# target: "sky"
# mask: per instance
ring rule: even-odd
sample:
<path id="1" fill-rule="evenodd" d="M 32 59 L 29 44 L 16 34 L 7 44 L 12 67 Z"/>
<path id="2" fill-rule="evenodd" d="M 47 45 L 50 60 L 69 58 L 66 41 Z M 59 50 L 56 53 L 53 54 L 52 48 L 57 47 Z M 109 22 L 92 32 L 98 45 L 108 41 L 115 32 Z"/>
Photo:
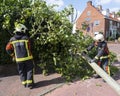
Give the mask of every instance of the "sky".
<path id="1" fill-rule="evenodd" d="M 48 3 L 46 4 L 56 4 L 60 6 L 55 9 L 57 10 L 61 10 L 68 6 L 68 5 L 72 5 L 75 9 L 75 11 L 76 9 L 79 16 L 86 7 L 88 5 L 86 3 L 90 0 L 44 0 Z M 96 7 L 98 6 L 96 5 L 102 5 L 103 10 L 109 9 L 110 11 L 111 12 L 116 11 L 114 12 L 118 12 L 119 9 L 120 11 L 120 0 L 91 0 L 93 5 Z"/>

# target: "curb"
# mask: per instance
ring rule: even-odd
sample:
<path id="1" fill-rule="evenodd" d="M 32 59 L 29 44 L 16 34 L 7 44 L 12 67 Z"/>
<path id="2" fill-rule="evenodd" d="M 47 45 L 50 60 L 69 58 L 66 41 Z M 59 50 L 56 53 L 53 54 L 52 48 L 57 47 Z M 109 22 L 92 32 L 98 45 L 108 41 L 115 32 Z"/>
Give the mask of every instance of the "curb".
<path id="1" fill-rule="evenodd" d="M 66 83 L 62 83 L 57 85 L 56 86 L 46 90 L 42 92 L 35 96 L 46 96 L 44 95 L 60 87 L 64 85 Z"/>

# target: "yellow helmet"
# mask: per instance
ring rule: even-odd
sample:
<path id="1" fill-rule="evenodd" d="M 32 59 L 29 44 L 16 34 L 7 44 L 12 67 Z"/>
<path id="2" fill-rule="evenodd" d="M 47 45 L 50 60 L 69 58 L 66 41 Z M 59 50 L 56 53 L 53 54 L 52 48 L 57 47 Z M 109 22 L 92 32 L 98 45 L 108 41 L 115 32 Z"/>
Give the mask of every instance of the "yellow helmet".
<path id="1" fill-rule="evenodd" d="M 17 24 L 17 26 L 15 28 L 15 32 L 14 33 L 18 32 L 25 33 L 27 29 L 25 25 L 21 24 Z"/>
<path id="2" fill-rule="evenodd" d="M 96 41 L 100 42 L 104 41 L 104 37 L 103 34 L 97 34 L 96 37 L 95 35 L 93 39 Z"/>

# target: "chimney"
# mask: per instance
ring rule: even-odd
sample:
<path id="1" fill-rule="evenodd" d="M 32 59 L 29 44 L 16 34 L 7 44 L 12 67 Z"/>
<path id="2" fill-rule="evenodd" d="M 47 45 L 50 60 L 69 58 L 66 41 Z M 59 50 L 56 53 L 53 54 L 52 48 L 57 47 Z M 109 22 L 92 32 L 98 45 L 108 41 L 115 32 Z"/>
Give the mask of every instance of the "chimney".
<path id="1" fill-rule="evenodd" d="M 115 18 L 116 16 L 115 12 L 113 10 L 112 15 L 112 17 Z"/>
<path id="2" fill-rule="evenodd" d="M 102 6 L 100 5 L 98 5 L 97 9 L 98 7 L 98 10 L 102 11 Z"/>
<path id="3" fill-rule="evenodd" d="M 107 10 L 105 11 L 109 13 L 110 12 L 109 9 L 105 9 Z"/>
<path id="4" fill-rule="evenodd" d="M 109 17 L 110 13 L 109 9 L 106 9 L 106 16 Z"/>
<path id="5" fill-rule="evenodd" d="M 88 1 L 87 4 L 87 6 L 92 6 L 92 1 Z"/>

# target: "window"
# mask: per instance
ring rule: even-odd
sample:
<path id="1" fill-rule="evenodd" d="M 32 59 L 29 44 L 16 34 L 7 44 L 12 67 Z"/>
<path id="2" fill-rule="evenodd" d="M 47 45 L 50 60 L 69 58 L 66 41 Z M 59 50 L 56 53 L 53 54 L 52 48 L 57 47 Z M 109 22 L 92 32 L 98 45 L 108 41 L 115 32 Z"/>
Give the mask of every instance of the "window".
<path id="1" fill-rule="evenodd" d="M 85 21 L 90 21 L 92 19 L 90 18 L 85 18 Z"/>
<path id="2" fill-rule="evenodd" d="M 117 23 L 117 27 L 119 28 L 120 27 L 120 23 Z"/>
<path id="3" fill-rule="evenodd" d="M 110 25 L 112 25 L 112 21 L 110 21 Z"/>
<path id="4" fill-rule="evenodd" d="M 97 20 L 95 21 L 94 22 L 94 26 L 99 25 L 101 23 L 99 22 L 101 21 Z"/>

